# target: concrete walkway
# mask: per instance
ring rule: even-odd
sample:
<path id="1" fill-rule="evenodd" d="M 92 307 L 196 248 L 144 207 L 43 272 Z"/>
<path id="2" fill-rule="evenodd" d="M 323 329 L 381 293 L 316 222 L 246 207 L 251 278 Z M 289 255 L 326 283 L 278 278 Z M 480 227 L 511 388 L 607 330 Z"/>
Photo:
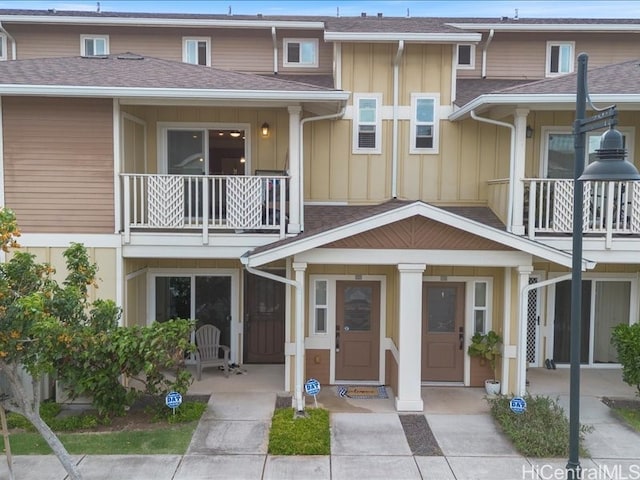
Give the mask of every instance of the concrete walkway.
<path id="1" fill-rule="evenodd" d="M 502 480 L 563 478 L 566 459 L 530 459 L 520 456 L 497 428 L 490 416 L 479 389 L 434 387 L 422 389 L 425 403 L 424 415 L 443 456 L 425 456 L 413 455 L 398 415 L 393 409 L 393 400 L 345 400 L 337 397 L 330 387 L 326 387 L 318 398 L 319 403 L 331 410 L 331 455 L 306 457 L 268 455 L 267 450 L 270 419 L 276 402 L 276 394 L 272 392 L 230 392 L 213 394 L 185 455 L 155 455 L 151 456 L 121 455 L 108 456 L 92 455 L 74 457 L 85 480 L 133 479 L 137 480 L 290 479 L 367 479 Z M 581 459 L 582 467 L 593 473 L 585 478 L 618 480 L 640 478 L 640 435 L 621 424 L 595 396 L 583 395 L 580 402 L 583 421 L 594 426 L 594 432 L 587 437 L 587 446 L 593 458 Z M 55 456 L 14 456 L 14 472 L 16 480 L 62 480 L 67 477 Z M 0 456 L 0 479 L 8 479 L 7 464 Z M 562 391 L 557 392 L 561 402 L 567 401 Z"/>

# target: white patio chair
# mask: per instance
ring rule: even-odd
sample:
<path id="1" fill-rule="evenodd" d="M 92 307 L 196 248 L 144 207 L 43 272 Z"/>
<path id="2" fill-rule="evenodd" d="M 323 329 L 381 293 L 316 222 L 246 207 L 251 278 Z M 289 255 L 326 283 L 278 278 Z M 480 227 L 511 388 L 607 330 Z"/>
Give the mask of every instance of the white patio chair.
<path id="1" fill-rule="evenodd" d="M 197 368 L 197 379 L 201 380 L 202 368 L 213 366 L 223 366 L 225 377 L 229 376 L 229 359 L 230 349 L 228 346 L 220 345 L 220 330 L 216 327 L 212 325 L 204 325 L 198 328 L 195 335 L 196 339 L 196 351 L 195 355 Z M 222 359 L 220 356 L 220 350 L 223 354 Z"/>

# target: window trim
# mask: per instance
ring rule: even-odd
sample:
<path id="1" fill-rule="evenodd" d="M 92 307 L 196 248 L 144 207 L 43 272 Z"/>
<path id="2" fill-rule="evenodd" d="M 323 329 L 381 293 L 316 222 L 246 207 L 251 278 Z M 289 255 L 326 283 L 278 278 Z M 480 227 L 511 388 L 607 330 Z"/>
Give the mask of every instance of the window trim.
<path id="1" fill-rule="evenodd" d="M 409 149 L 409 154 L 439 154 L 439 124 L 440 120 L 439 116 L 440 98 L 440 93 L 412 93 L 411 98 L 410 140 Z M 416 147 L 415 143 L 417 132 L 417 127 L 420 125 L 428 125 L 428 122 L 417 122 L 417 107 L 419 99 L 430 99 L 434 101 L 433 124 L 433 147 L 425 148 Z"/>
<path id="2" fill-rule="evenodd" d="M 91 56 L 86 54 L 85 40 L 93 40 L 94 42 L 99 39 L 104 40 L 105 44 L 105 54 L 90 55 L 95 56 L 110 55 L 110 42 L 109 35 L 105 34 L 80 34 L 80 49 L 82 57 L 86 57 Z"/>
<path id="3" fill-rule="evenodd" d="M 456 68 L 460 70 L 475 70 L 475 65 L 476 45 L 469 43 L 456 44 Z M 459 64 L 459 50 L 461 46 L 466 46 L 470 47 L 470 64 Z"/>
<path id="4" fill-rule="evenodd" d="M 381 152 L 382 107 L 382 93 L 354 93 L 353 98 L 354 112 L 352 126 L 352 154 L 380 154 Z M 359 119 L 360 115 L 360 111 L 359 104 L 360 100 L 376 100 L 376 119 L 374 123 L 367 122 L 365 125 L 375 125 L 375 146 L 371 148 L 359 147 L 358 138 L 359 140 L 359 128 L 361 124 Z"/>
<path id="5" fill-rule="evenodd" d="M 310 290 L 311 300 L 310 304 L 311 306 L 311 312 L 310 316 L 311 322 L 310 329 L 311 335 L 318 336 L 327 336 L 329 333 L 328 324 L 329 320 L 330 304 L 329 280 L 323 277 L 321 278 L 317 278 L 311 281 L 312 287 Z M 318 283 L 325 283 L 325 304 L 318 304 L 316 292 Z M 323 309 L 325 312 L 325 330 L 323 331 L 318 329 L 318 322 L 317 313 L 318 309 Z"/>
<path id="6" fill-rule="evenodd" d="M 571 41 L 547 41 L 546 47 L 545 68 L 545 77 L 551 77 L 558 76 L 568 74 L 574 72 L 575 66 L 575 42 Z M 560 71 L 556 72 L 551 72 L 551 55 L 552 47 L 559 46 L 557 47 L 567 46 L 567 45 L 571 48 L 570 54 L 569 71 L 565 72 Z M 558 60 L 560 65 L 560 57 Z"/>
<path id="7" fill-rule="evenodd" d="M 193 65 L 207 66 L 210 67 L 212 54 L 211 49 L 211 37 L 186 36 L 182 38 L 182 59 L 183 63 L 187 63 Z M 202 65 L 198 63 L 194 63 L 188 62 L 188 50 L 187 46 L 189 42 L 205 42 L 206 46 L 206 64 Z"/>
<path id="8" fill-rule="evenodd" d="M 5 61 L 9 59 L 8 46 L 8 42 L 7 35 L 3 33 L 0 33 L 0 48 L 2 49 L 0 53 L 0 61 Z"/>
<path id="9" fill-rule="evenodd" d="M 319 40 L 316 38 L 283 38 L 283 67 L 306 68 L 318 68 L 319 64 Z M 291 43 L 309 43 L 313 44 L 315 54 L 314 57 L 314 62 L 310 63 L 296 62 L 290 62 L 288 58 L 288 45 Z"/>
<path id="10" fill-rule="evenodd" d="M 548 172 L 549 134 L 556 134 L 573 135 L 571 127 L 555 125 L 557 126 L 541 126 L 540 164 L 539 173 L 540 178 L 547 178 Z M 619 126 L 615 127 L 621 132 L 626 139 L 627 160 L 634 164 L 635 142 L 635 127 L 631 126 Z M 585 167 L 589 162 L 589 138 L 598 137 L 602 135 L 606 130 L 606 128 L 597 131 L 587 132 L 586 136 L 585 161 Z"/>

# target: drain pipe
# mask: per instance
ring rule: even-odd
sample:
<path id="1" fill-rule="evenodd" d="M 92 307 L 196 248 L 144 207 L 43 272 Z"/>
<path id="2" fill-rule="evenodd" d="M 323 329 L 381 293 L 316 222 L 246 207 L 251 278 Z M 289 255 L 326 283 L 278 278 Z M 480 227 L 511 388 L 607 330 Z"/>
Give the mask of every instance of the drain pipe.
<path id="1" fill-rule="evenodd" d="M 272 26 L 271 31 L 272 42 L 273 50 L 273 73 L 276 74 L 278 73 L 278 55 L 277 42 L 276 27 Z"/>
<path id="2" fill-rule="evenodd" d="M 346 109 L 346 101 L 340 111 L 334 114 L 304 118 L 300 121 L 299 138 L 300 164 L 299 175 L 300 175 L 299 188 L 300 191 L 299 196 L 301 205 L 300 206 L 300 232 L 304 231 L 304 155 L 304 134 L 303 136 L 304 125 L 309 122 L 324 120 L 328 120 L 340 118 L 344 116 Z"/>
<path id="3" fill-rule="evenodd" d="M 304 400 L 302 392 L 303 388 L 303 369 L 304 363 L 303 359 L 304 351 L 304 309 L 302 304 L 303 300 L 303 287 L 300 282 L 269 273 L 249 266 L 247 257 L 241 255 L 240 259 L 245 268 L 248 272 L 258 276 L 289 285 L 295 287 L 296 322 L 295 320 L 296 340 L 295 385 L 295 396 L 296 410 L 300 412 L 304 411 Z"/>
<path id="4" fill-rule="evenodd" d="M 392 163 L 391 194 L 392 198 L 397 198 L 398 155 L 398 115 L 399 93 L 399 63 L 404 50 L 404 40 L 400 40 L 398 43 L 398 48 L 393 63 L 393 103 L 392 138 Z"/>
<path id="5" fill-rule="evenodd" d="M 511 130 L 510 153 L 509 184 L 508 199 L 507 222 L 507 231 L 512 233 L 513 215 L 513 208 L 512 204 L 514 195 L 514 184 L 515 180 L 514 176 L 515 166 L 515 126 L 511 124 L 487 118 L 477 116 L 474 109 L 470 113 L 471 118 L 478 121 L 508 128 Z"/>
<path id="6" fill-rule="evenodd" d="M 491 29 L 488 36 L 487 40 L 484 45 L 483 47 L 482 58 L 482 67 L 481 78 L 486 78 L 487 53 L 487 51 L 492 40 L 494 36 L 494 29 Z"/>
<path id="7" fill-rule="evenodd" d="M 0 23 L 0 32 L 4 33 L 11 42 L 12 46 L 12 60 L 16 60 L 17 58 L 17 44 L 14 37 L 5 29 L 1 22 Z"/>

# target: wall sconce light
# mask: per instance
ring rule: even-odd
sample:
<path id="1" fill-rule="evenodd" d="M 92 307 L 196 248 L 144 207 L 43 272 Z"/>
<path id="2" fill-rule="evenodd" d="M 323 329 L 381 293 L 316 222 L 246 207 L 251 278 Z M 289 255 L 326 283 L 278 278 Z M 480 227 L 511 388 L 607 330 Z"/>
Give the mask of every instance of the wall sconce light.
<path id="1" fill-rule="evenodd" d="M 527 124 L 526 131 L 526 138 L 532 138 L 534 133 L 534 131 L 532 127 L 528 125 Z"/>
<path id="2" fill-rule="evenodd" d="M 270 128 L 268 123 L 264 122 L 261 127 L 261 133 L 262 137 L 268 137 L 270 132 Z"/>

